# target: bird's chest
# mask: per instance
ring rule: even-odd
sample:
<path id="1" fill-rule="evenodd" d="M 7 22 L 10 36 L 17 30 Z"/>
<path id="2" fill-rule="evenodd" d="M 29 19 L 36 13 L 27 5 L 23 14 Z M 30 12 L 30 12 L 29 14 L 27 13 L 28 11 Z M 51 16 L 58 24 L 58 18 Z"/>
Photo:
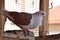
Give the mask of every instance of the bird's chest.
<path id="1" fill-rule="evenodd" d="M 41 16 L 33 16 L 30 24 L 34 26 L 35 27 L 39 26 L 40 25 L 41 25 L 43 17 Z"/>
<path id="2" fill-rule="evenodd" d="M 29 25 L 26 25 L 26 28 L 31 29 L 37 28 L 36 27 L 41 25 L 42 23 L 42 21 L 43 17 L 41 16 L 32 16 L 32 18 Z M 24 27 L 25 27 L 25 26 L 24 25 Z"/>

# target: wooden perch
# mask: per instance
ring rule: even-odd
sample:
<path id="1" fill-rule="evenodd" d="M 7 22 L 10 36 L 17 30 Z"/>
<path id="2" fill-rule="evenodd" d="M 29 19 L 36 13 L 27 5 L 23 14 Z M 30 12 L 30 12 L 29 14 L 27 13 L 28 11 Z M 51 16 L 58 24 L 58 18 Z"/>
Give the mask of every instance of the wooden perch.
<path id="1" fill-rule="evenodd" d="M 24 36 L 22 31 L 20 30 L 11 30 L 10 32 L 10 30 L 8 31 L 3 32 L 2 37 L 3 35 L 3 40 L 9 40 L 7 39 L 12 40 L 35 40 L 34 35 L 34 33 L 33 32 L 29 32 L 29 36 Z M 15 34 L 16 31 L 19 33 L 17 34 Z"/>

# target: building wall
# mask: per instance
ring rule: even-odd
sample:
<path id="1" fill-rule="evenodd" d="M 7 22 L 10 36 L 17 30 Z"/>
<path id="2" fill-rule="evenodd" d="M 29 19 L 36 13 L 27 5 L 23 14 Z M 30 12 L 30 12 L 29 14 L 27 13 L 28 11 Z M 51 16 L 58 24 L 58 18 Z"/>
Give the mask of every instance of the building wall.
<path id="1" fill-rule="evenodd" d="M 49 24 L 48 28 L 49 26 L 49 34 L 56 34 L 60 33 L 60 24 Z"/>

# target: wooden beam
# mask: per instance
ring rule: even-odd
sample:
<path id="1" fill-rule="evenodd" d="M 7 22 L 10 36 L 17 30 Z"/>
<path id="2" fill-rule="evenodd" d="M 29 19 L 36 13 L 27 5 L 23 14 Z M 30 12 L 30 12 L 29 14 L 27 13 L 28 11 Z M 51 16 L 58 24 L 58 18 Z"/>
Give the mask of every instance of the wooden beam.
<path id="1" fill-rule="evenodd" d="M 28 36 L 23 35 L 23 31 L 21 30 L 12 30 L 5 32 L 4 30 L 3 34 L 2 32 L 3 40 L 9 40 L 7 39 L 12 40 L 35 40 L 34 33 L 30 31 Z M 18 34 L 15 34 L 11 32 L 18 32 Z M 9 32 L 10 32 L 10 33 L 9 34 Z"/>
<path id="2" fill-rule="evenodd" d="M 44 16 L 43 22 L 41 27 L 40 25 L 39 32 L 39 36 L 42 36 L 44 38 L 41 40 L 45 40 L 46 39 L 46 35 L 48 31 L 48 12 L 49 0 L 40 0 L 40 10 L 45 12 L 46 16 Z"/>
<path id="3" fill-rule="evenodd" d="M 2 35 L 1 34 L 3 31 L 2 20 L 2 9 L 4 2 L 4 0 L 0 0 L 0 40 L 2 40 Z"/>

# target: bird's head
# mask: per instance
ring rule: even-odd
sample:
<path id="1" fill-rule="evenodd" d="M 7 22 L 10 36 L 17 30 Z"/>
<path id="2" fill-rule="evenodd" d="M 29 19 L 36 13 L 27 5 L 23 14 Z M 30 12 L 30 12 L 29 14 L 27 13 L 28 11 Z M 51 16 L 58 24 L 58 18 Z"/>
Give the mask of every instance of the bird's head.
<path id="1" fill-rule="evenodd" d="M 33 14 L 38 15 L 40 15 L 45 16 L 45 12 L 43 11 L 38 11 Z"/>
<path id="2" fill-rule="evenodd" d="M 35 12 L 34 16 L 38 17 L 35 19 L 37 20 L 39 25 L 37 26 L 41 26 L 42 24 L 43 19 L 45 16 L 45 12 L 43 11 L 37 11 L 39 12 Z"/>

